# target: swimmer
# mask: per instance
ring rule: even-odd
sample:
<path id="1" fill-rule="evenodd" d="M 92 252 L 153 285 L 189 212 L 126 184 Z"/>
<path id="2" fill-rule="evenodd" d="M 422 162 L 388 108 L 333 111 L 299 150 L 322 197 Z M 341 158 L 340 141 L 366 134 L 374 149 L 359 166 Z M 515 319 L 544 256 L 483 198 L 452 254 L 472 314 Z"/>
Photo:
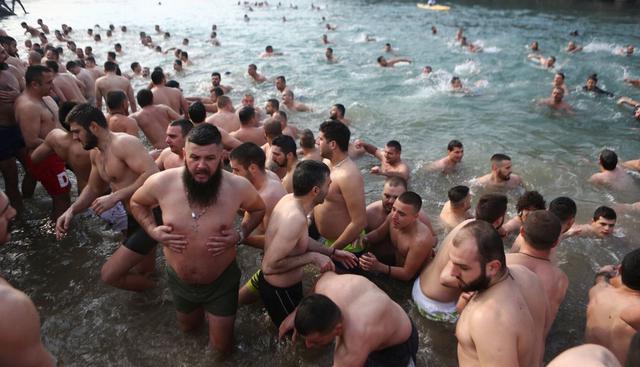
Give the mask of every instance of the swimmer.
<path id="1" fill-rule="evenodd" d="M 390 43 L 386 43 L 383 49 L 384 52 L 387 53 L 394 53 L 395 51 L 395 49 L 393 49 Z"/>
<path id="2" fill-rule="evenodd" d="M 461 42 L 463 38 L 463 34 L 464 30 L 463 27 L 459 27 L 457 31 L 456 32 L 455 41 L 459 43 L 460 42 Z"/>
<path id="3" fill-rule="evenodd" d="M 128 116 L 129 115 L 127 98 L 125 93 L 118 90 L 107 93 L 107 101 L 108 113 L 106 117 L 107 123 L 109 130 L 115 133 L 125 133 L 137 137 L 139 136 L 139 129 L 136 120 Z"/>
<path id="4" fill-rule="evenodd" d="M 432 35 L 436 35 L 437 33 L 437 28 L 435 26 L 431 26 L 431 31 Z"/>
<path id="5" fill-rule="evenodd" d="M 397 176 L 402 178 L 406 181 L 409 181 L 411 172 L 410 168 L 401 158 L 401 144 L 395 140 L 391 140 L 386 143 L 384 149 L 380 149 L 373 145 L 359 139 L 357 139 L 354 144 L 356 149 L 364 149 L 366 152 L 375 157 L 381 162 L 381 166 L 375 166 L 371 168 L 370 173 L 389 177 L 392 176 Z"/>
<path id="6" fill-rule="evenodd" d="M 42 32 L 36 28 L 28 25 L 26 22 L 22 22 L 21 25 L 22 28 L 25 29 L 24 35 L 25 34 L 30 34 L 32 38 L 33 37 L 39 37 L 39 36 Z"/>
<path id="7" fill-rule="evenodd" d="M 618 50 L 617 53 L 618 54 L 620 55 L 629 57 L 633 55 L 635 48 L 633 45 L 630 44 Z"/>
<path id="8" fill-rule="evenodd" d="M 260 146 L 264 145 L 266 141 L 264 130 L 262 126 L 258 126 L 257 123 L 256 113 L 254 108 L 249 106 L 244 106 L 237 111 L 238 118 L 240 122 L 240 128 L 230 133 L 231 136 L 242 142 L 250 142 Z"/>
<path id="9" fill-rule="evenodd" d="M 500 187 L 510 189 L 521 188 L 525 186 L 521 177 L 515 174 L 512 174 L 512 165 L 511 158 L 505 154 L 497 153 L 491 157 L 491 171 L 492 172 L 478 178 L 474 179 L 474 183 L 481 186 L 490 187 Z"/>
<path id="10" fill-rule="evenodd" d="M 166 80 L 165 73 L 161 70 L 156 69 L 151 74 L 152 86 L 151 91 L 153 95 L 153 104 L 162 104 L 168 106 L 176 112 L 188 117 L 188 103 L 179 89 L 167 87 L 165 84 Z"/>
<path id="11" fill-rule="evenodd" d="M 552 109 L 570 114 L 574 114 L 574 110 L 572 106 L 563 101 L 564 95 L 564 90 L 561 88 L 555 87 L 552 89 L 552 93 L 549 98 L 541 100 L 537 103 L 540 105 L 544 105 L 549 107 Z"/>
<path id="12" fill-rule="evenodd" d="M 95 84 L 96 96 L 96 107 L 101 110 L 104 97 L 105 99 L 109 91 L 120 90 L 126 93 L 132 112 L 137 112 L 137 106 L 130 81 L 125 77 L 117 75 L 116 73 L 118 66 L 113 62 L 107 61 L 104 65 L 105 75 L 97 79 Z"/>
<path id="13" fill-rule="evenodd" d="M 179 59 L 175 59 L 172 66 L 173 66 L 173 70 L 175 71 L 176 76 L 184 76 L 184 70 L 182 61 Z"/>
<path id="14" fill-rule="evenodd" d="M 167 146 L 159 155 L 155 162 L 160 171 L 168 169 L 182 167 L 184 164 L 184 147 L 187 135 L 193 127 L 193 123 L 185 119 L 178 119 L 170 123 L 166 130 L 166 136 L 165 143 Z"/>
<path id="15" fill-rule="evenodd" d="M 221 74 L 218 72 L 214 71 L 213 73 L 212 71 L 211 78 L 212 88 L 216 88 L 217 87 L 221 88 L 224 92 L 226 94 L 228 94 L 233 88 L 230 86 L 221 84 Z"/>
<path id="16" fill-rule="evenodd" d="M 261 53 L 259 57 L 264 58 L 272 57 L 277 56 L 281 56 L 284 54 L 281 52 L 275 52 L 272 46 L 269 45 L 265 47 L 265 51 Z"/>
<path id="17" fill-rule="evenodd" d="M 332 43 L 328 40 L 328 36 L 325 34 L 323 34 L 321 38 L 321 42 L 326 45 Z"/>
<path id="18" fill-rule="evenodd" d="M 568 44 L 566 49 L 564 50 L 568 53 L 574 54 L 583 50 L 583 47 L 581 46 L 577 46 L 575 42 L 574 41 L 570 41 Z"/>
<path id="19" fill-rule="evenodd" d="M 328 23 L 326 23 L 325 28 L 328 31 L 335 31 L 337 28 L 337 26 L 334 26 Z"/>
<path id="20" fill-rule="evenodd" d="M 37 23 L 42 31 L 43 32 L 46 34 L 50 34 L 50 30 L 48 26 L 44 24 L 42 19 L 37 19 Z"/>
<path id="21" fill-rule="evenodd" d="M 243 19 L 245 22 L 249 22 L 250 20 L 249 16 L 246 14 L 245 13 Z"/>
<path id="22" fill-rule="evenodd" d="M 628 105 L 634 108 L 634 112 L 633 113 L 635 118 L 640 121 L 640 102 L 632 99 L 628 97 L 622 97 L 618 99 L 617 104 L 620 105 Z"/>
<path id="23" fill-rule="evenodd" d="M 624 78 L 624 82 L 628 83 L 633 86 L 636 87 L 640 87 L 640 79 L 638 79 Z"/>
<path id="24" fill-rule="evenodd" d="M 456 171 L 459 165 L 462 161 L 464 154 L 464 149 L 463 144 L 459 141 L 454 139 L 449 142 L 447 146 L 447 156 L 436 161 L 427 164 L 425 168 L 427 171 L 434 172 L 442 172 L 443 174 L 447 174 Z"/>
<path id="25" fill-rule="evenodd" d="M 613 234 L 617 219 L 617 214 L 612 208 L 605 206 L 600 206 L 594 211 L 592 222 L 589 224 L 574 224 L 564 235 L 564 237 L 578 236 L 595 237 L 603 239 L 609 237 Z"/>
<path id="26" fill-rule="evenodd" d="M 448 192 L 448 199 L 440 213 L 439 218 L 446 232 L 449 232 L 461 223 L 473 217 L 469 211 L 471 208 L 471 202 L 472 196 L 470 193 L 469 187 L 461 185 L 451 188 Z"/>
<path id="27" fill-rule="evenodd" d="M 335 120 L 340 122 L 348 126 L 349 126 L 351 121 L 345 117 L 346 109 L 343 104 L 338 103 L 331 106 L 329 113 L 329 117 L 331 120 Z"/>
<path id="28" fill-rule="evenodd" d="M 276 89 L 279 93 L 283 93 L 287 87 L 286 80 L 285 76 L 281 75 L 275 78 L 275 85 Z"/>
<path id="29" fill-rule="evenodd" d="M 305 129 L 302 133 L 300 137 L 299 144 L 300 148 L 299 152 L 301 156 L 299 161 L 309 160 L 313 160 L 317 161 L 322 162 L 322 158 L 319 150 L 316 146 L 315 142 L 315 138 L 312 131 L 309 129 Z"/>
<path id="30" fill-rule="evenodd" d="M 469 51 L 473 53 L 480 52 L 482 51 L 482 47 L 477 46 L 472 43 L 467 41 L 466 37 L 462 37 L 460 43 L 462 47 L 466 47 Z"/>
<path id="31" fill-rule="evenodd" d="M 333 52 L 333 48 L 329 47 L 325 49 L 325 57 L 327 61 L 331 63 L 336 62 L 337 62 L 337 60 L 334 56 Z"/>
<path id="32" fill-rule="evenodd" d="M 548 58 L 542 57 L 544 56 L 533 54 L 531 54 L 527 56 L 530 59 L 539 62 L 542 67 L 549 69 L 554 68 L 556 60 L 555 56 L 551 56 Z"/>
<path id="33" fill-rule="evenodd" d="M 422 76 L 429 76 L 433 71 L 432 67 L 428 65 L 422 69 Z"/>
<path id="34" fill-rule="evenodd" d="M 561 72 L 556 72 L 553 79 L 552 86 L 553 87 L 561 88 L 563 91 L 565 96 L 569 94 L 569 92 L 568 88 L 565 83 L 565 74 Z"/>
<path id="35" fill-rule="evenodd" d="M 396 64 L 402 62 L 408 63 L 412 63 L 412 60 L 407 58 L 396 58 L 388 60 L 386 60 L 383 56 L 379 56 L 377 59 L 379 66 L 384 67 L 392 67 Z"/>
<path id="36" fill-rule="evenodd" d="M 140 107 L 138 111 L 130 115 L 136 122 L 152 146 L 157 151 L 161 151 L 167 147 L 166 138 L 166 132 L 171 122 L 180 119 L 181 115 L 168 106 L 163 104 L 154 104 L 154 94 L 149 89 L 142 89 L 136 94 L 136 99 Z"/>
<path id="37" fill-rule="evenodd" d="M 546 203 L 542 195 L 537 191 L 525 191 L 516 202 L 516 211 L 517 215 L 512 218 L 502 226 L 499 232 L 503 238 L 504 237 L 519 232 L 524 222 L 529 214 L 534 211 L 546 209 Z M 516 241 L 523 239 L 519 235 Z"/>
<path id="38" fill-rule="evenodd" d="M 592 175 L 589 179 L 589 182 L 593 184 L 606 187 L 616 191 L 633 191 L 636 187 L 635 180 L 622 168 L 618 166 L 618 157 L 616 153 L 608 149 L 604 149 L 599 156 L 599 164 L 600 172 Z"/>
<path id="39" fill-rule="evenodd" d="M 184 65 L 193 65 L 193 63 L 189 58 L 188 52 L 186 51 L 181 50 L 180 53 L 179 59 L 182 63 Z"/>
<path id="40" fill-rule="evenodd" d="M 213 46 L 217 46 L 218 47 L 221 45 L 218 39 L 217 38 L 217 32 L 213 31 L 214 32 L 211 32 L 209 41 Z"/>
<path id="41" fill-rule="evenodd" d="M 155 32 L 158 34 L 162 34 L 163 32 L 160 27 L 160 26 L 156 24 L 154 27 Z"/>
<path id="42" fill-rule="evenodd" d="M 597 95 L 604 95 L 608 97 L 613 97 L 614 95 L 613 93 L 600 89 L 597 85 L 598 80 L 597 75 L 596 73 L 589 75 L 589 76 L 584 87 L 583 85 L 583 91 L 589 92 L 593 92 Z"/>
<path id="43" fill-rule="evenodd" d="M 538 41 L 532 41 L 529 47 L 529 48 L 532 53 L 536 53 L 539 52 L 539 45 Z"/>
<path id="44" fill-rule="evenodd" d="M 188 46 L 189 44 L 189 39 L 187 38 L 183 38 L 182 43 L 183 46 Z"/>
<path id="45" fill-rule="evenodd" d="M 285 89 L 282 93 L 282 105 L 287 107 L 290 111 L 307 112 L 311 112 L 312 110 L 310 107 L 300 102 L 295 101 L 293 92 L 289 89 Z"/>
<path id="46" fill-rule="evenodd" d="M 225 130 L 226 132 L 231 133 L 241 128 L 241 123 L 238 117 L 233 108 L 233 105 L 230 98 L 224 95 L 217 98 L 217 105 L 218 109 L 216 113 L 208 117 L 205 121 L 206 123 L 214 125 L 221 129 Z"/>
<path id="47" fill-rule="evenodd" d="M 471 90 L 465 87 L 463 87 L 461 80 L 458 76 L 453 76 L 450 82 L 451 91 L 455 93 L 462 93 L 467 94 L 471 93 Z"/>

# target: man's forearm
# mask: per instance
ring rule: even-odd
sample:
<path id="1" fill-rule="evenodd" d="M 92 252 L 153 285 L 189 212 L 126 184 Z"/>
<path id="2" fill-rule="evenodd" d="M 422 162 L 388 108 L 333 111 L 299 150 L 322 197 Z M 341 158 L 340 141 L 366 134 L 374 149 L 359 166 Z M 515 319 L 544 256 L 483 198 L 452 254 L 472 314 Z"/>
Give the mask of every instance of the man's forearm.
<path id="1" fill-rule="evenodd" d="M 156 227 L 155 219 L 151 208 L 136 203 L 132 201 L 130 204 L 131 213 L 135 219 L 146 232 L 149 233 Z"/>
<path id="2" fill-rule="evenodd" d="M 297 256 L 288 256 L 273 262 L 274 263 L 265 263 L 263 260 L 262 270 L 265 275 L 271 275 L 282 274 L 309 264 L 313 262 L 313 252 L 306 252 L 302 254 Z"/>
<path id="3" fill-rule="evenodd" d="M 111 193 L 113 194 L 118 201 L 125 203 L 129 200 L 135 191 L 142 186 L 148 177 L 151 176 L 152 172 L 145 172 L 138 177 L 133 183 L 118 190 Z"/>
<path id="4" fill-rule="evenodd" d="M 350 222 L 349 224 L 342 233 L 336 241 L 330 246 L 338 249 L 342 249 L 349 244 L 353 242 L 359 238 L 360 234 L 364 228 L 364 226 L 357 226 L 354 222 Z"/>
<path id="5" fill-rule="evenodd" d="M 253 231 L 262 221 L 265 213 L 265 209 L 258 210 L 246 213 L 250 214 L 244 217 L 242 222 L 240 226 L 241 234 L 241 238 L 245 238 L 249 236 Z"/>
<path id="6" fill-rule="evenodd" d="M 92 204 L 95 199 L 99 197 L 100 193 L 96 192 L 91 186 L 87 185 L 82 191 L 75 202 L 71 205 L 69 209 L 71 209 L 74 215 L 85 210 Z"/>

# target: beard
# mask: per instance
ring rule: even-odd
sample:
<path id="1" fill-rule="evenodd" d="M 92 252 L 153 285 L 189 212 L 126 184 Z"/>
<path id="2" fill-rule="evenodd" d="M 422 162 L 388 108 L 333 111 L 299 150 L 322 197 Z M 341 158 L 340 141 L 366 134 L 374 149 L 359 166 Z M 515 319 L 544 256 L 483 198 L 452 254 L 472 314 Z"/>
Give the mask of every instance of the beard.
<path id="1" fill-rule="evenodd" d="M 3 71 L 9 69 L 9 67 L 7 63 L 5 62 L 0 62 L 0 71 Z"/>
<path id="2" fill-rule="evenodd" d="M 188 199 L 190 203 L 198 204 L 203 206 L 207 206 L 215 203 L 219 192 L 223 175 L 221 165 L 219 165 L 216 171 L 212 174 L 206 182 L 197 182 L 186 165 L 182 175 L 182 180 L 186 190 Z"/>
<path id="3" fill-rule="evenodd" d="M 474 280 L 468 283 L 464 283 L 463 281 L 459 279 L 461 283 L 460 289 L 464 292 L 469 292 L 482 291 L 487 289 L 491 280 L 486 276 L 486 272 L 483 264 L 481 269 L 481 274 Z"/>
<path id="4" fill-rule="evenodd" d="M 510 177 L 510 172 L 508 175 L 504 175 L 500 172 L 498 172 L 498 176 L 501 180 L 505 181 L 509 181 Z"/>
<path id="5" fill-rule="evenodd" d="M 96 135 L 94 135 L 91 131 L 87 130 L 86 129 L 87 135 L 87 141 L 84 145 L 83 143 L 83 148 L 86 150 L 90 150 L 98 146 L 98 139 Z"/>

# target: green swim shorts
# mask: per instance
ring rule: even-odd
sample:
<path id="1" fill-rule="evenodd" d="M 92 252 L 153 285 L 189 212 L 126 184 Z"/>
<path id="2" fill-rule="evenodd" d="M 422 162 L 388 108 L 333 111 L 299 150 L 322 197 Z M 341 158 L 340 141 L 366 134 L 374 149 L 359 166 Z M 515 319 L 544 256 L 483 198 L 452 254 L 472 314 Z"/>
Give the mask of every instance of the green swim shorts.
<path id="1" fill-rule="evenodd" d="M 354 253 L 359 253 L 364 251 L 364 247 L 362 247 L 361 241 L 356 240 L 354 243 L 348 244 L 343 248 L 343 250 Z M 335 241 L 336 240 L 333 240 L 325 239 L 324 244 L 325 247 L 332 247 L 332 246 Z M 362 229 L 361 236 L 365 235 L 366 231 Z"/>

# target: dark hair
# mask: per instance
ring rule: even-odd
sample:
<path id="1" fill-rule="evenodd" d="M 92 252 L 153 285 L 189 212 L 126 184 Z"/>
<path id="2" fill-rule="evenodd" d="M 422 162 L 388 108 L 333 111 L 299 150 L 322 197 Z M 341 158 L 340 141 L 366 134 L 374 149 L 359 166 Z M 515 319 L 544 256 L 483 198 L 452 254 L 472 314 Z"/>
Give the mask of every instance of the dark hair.
<path id="1" fill-rule="evenodd" d="M 594 74 L 590 74 L 587 79 L 589 80 L 593 80 L 595 82 L 599 81 L 598 80 L 597 75 L 596 73 L 592 73 Z"/>
<path id="2" fill-rule="evenodd" d="M 417 214 L 420 210 L 422 205 L 422 201 L 421 197 L 417 193 L 410 191 L 405 191 L 405 192 L 401 194 L 398 198 L 399 201 L 405 204 L 407 204 L 411 205 L 414 209 Z"/>
<path id="3" fill-rule="evenodd" d="M 280 122 L 271 118 L 270 118 L 264 123 L 263 127 L 265 131 L 265 135 L 268 137 L 274 138 L 278 136 L 282 135 L 282 126 Z"/>
<path id="4" fill-rule="evenodd" d="M 498 163 L 506 160 L 511 161 L 511 159 L 508 155 L 500 153 L 497 153 L 492 156 L 490 160 L 493 163 Z"/>
<path id="5" fill-rule="evenodd" d="M 277 112 L 279 109 L 280 102 L 276 99 L 269 99 L 268 98 L 267 103 L 270 103 Z"/>
<path id="6" fill-rule="evenodd" d="M 78 66 L 78 64 L 74 61 L 68 61 L 66 64 L 66 69 L 69 70 L 74 68 Z"/>
<path id="7" fill-rule="evenodd" d="M 337 110 L 340 111 L 341 115 L 344 116 L 346 112 L 345 106 L 343 104 L 337 103 L 333 105 L 334 108 L 335 106 Z"/>
<path id="8" fill-rule="evenodd" d="M 302 299 L 298 306 L 294 322 L 295 328 L 300 335 L 305 336 L 316 332 L 321 334 L 325 334 L 333 329 L 342 319 L 342 314 L 338 306 L 328 297 L 321 294 L 312 294 Z"/>
<path id="9" fill-rule="evenodd" d="M 180 89 L 180 83 L 175 80 L 170 80 L 165 83 L 165 86 L 171 88 Z"/>
<path id="10" fill-rule="evenodd" d="M 532 247 L 537 250 L 548 250 L 552 248 L 560 236 L 562 227 L 561 222 L 555 214 L 545 210 L 535 210 L 529 214 L 523 224 L 523 236 L 526 242 Z"/>
<path id="11" fill-rule="evenodd" d="M 635 367 L 640 366 L 640 332 L 636 332 L 632 338 L 630 344 L 627 356 L 625 367 Z"/>
<path id="12" fill-rule="evenodd" d="M 0 45 L 8 45 L 11 43 L 16 42 L 16 41 L 13 37 L 7 36 L 0 36 Z"/>
<path id="13" fill-rule="evenodd" d="M 33 65 L 28 67 L 25 73 L 25 81 L 28 87 L 32 82 L 42 83 L 43 74 L 52 72 L 48 67 L 40 65 Z"/>
<path id="14" fill-rule="evenodd" d="M 312 149 L 315 148 L 315 139 L 313 133 L 310 129 L 306 129 L 302 132 L 299 143 L 302 148 Z"/>
<path id="15" fill-rule="evenodd" d="M 256 115 L 255 110 L 253 107 L 249 106 L 243 106 L 238 112 L 238 117 L 242 125 L 245 125 L 250 122 L 254 119 Z"/>
<path id="16" fill-rule="evenodd" d="M 66 120 L 67 117 L 69 113 L 77 104 L 79 103 L 71 101 L 67 101 L 60 104 L 58 112 L 58 118 L 61 123 L 61 124 L 68 132 L 69 128 L 69 125 Z"/>
<path id="17" fill-rule="evenodd" d="M 457 76 L 453 76 L 450 82 L 452 84 L 456 81 L 460 81 L 460 78 Z"/>
<path id="18" fill-rule="evenodd" d="M 183 137 L 187 136 L 194 126 L 192 122 L 186 119 L 180 119 L 172 121 L 169 125 L 169 126 L 178 127 L 180 127 Z"/>
<path id="19" fill-rule="evenodd" d="M 140 106 L 141 107 L 145 107 L 153 104 L 153 93 L 148 89 L 144 88 L 140 90 L 139 90 L 136 96 L 137 102 Z"/>
<path id="20" fill-rule="evenodd" d="M 117 69 L 117 64 L 111 61 L 106 61 L 104 64 L 104 70 L 108 72 L 115 72 Z"/>
<path id="21" fill-rule="evenodd" d="M 463 185 L 459 185 L 452 188 L 448 191 L 448 198 L 452 205 L 455 206 L 463 201 L 469 195 L 469 191 L 470 191 L 469 187 Z"/>
<path id="22" fill-rule="evenodd" d="M 209 145 L 213 144 L 220 145 L 222 140 L 221 135 L 217 127 L 211 124 L 201 124 L 196 126 L 191 130 L 187 136 L 187 141 L 194 144 L 202 146 Z"/>
<path id="23" fill-rule="evenodd" d="M 624 285 L 636 291 L 640 291 L 640 249 L 635 249 L 624 256 L 623 260 L 621 264 L 620 271 L 621 278 Z"/>
<path id="24" fill-rule="evenodd" d="M 189 56 L 187 51 L 181 51 L 180 55 L 185 57 L 188 58 Z"/>
<path id="25" fill-rule="evenodd" d="M 386 143 L 387 148 L 388 147 L 389 147 L 393 148 L 399 152 L 403 151 L 402 150 L 401 144 L 397 141 L 395 140 L 391 140 Z"/>
<path id="26" fill-rule="evenodd" d="M 561 72 L 556 72 L 556 74 L 561 76 L 564 81 L 565 78 L 565 74 Z"/>
<path id="27" fill-rule="evenodd" d="M 288 121 L 288 117 L 285 111 L 280 110 L 277 110 L 274 112 L 274 116 L 276 113 L 286 121 Z"/>
<path id="28" fill-rule="evenodd" d="M 265 171 L 265 164 L 266 156 L 263 150 L 259 146 L 254 143 L 250 142 L 245 142 L 232 150 L 229 157 L 230 160 L 234 160 L 241 164 L 247 170 L 251 164 L 255 164 L 261 171 Z"/>
<path id="29" fill-rule="evenodd" d="M 217 104 L 216 102 L 218 109 L 219 109 L 223 108 L 229 105 L 230 107 L 232 104 L 232 102 L 230 98 L 226 96 L 219 96 L 217 99 Z"/>
<path id="30" fill-rule="evenodd" d="M 344 124 L 333 120 L 328 120 L 323 122 L 320 126 L 320 130 L 324 135 L 327 142 L 335 141 L 340 150 L 347 153 L 350 137 L 350 131 L 348 127 Z"/>
<path id="31" fill-rule="evenodd" d="M 535 191 L 525 191 L 523 195 L 519 198 L 516 204 L 516 209 L 518 213 L 524 210 L 546 210 L 546 203 L 543 197 L 539 192 Z"/>
<path id="32" fill-rule="evenodd" d="M 200 101 L 196 101 L 189 106 L 188 113 L 190 119 L 196 124 L 204 122 L 206 118 L 206 110 L 204 104 Z"/>
<path id="33" fill-rule="evenodd" d="M 383 56 L 379 56 L 377 59 L 377 63 L 378 61 L 380 63 L 383 59 L 384 61 L 384 57 Z"/>
<path id="34" fill-rule="evenodd" d="M 58 63 L 55 61 L 51 60 L 47 60 L 45 63 L 45 64 L 54 74 L 57 73 L 58 73 L 59 67 Z"/>
<path id="35" fill-rule="evenodd" d="M 390 176 L 385 180 L 384 184 L 393 187 L 402 186 L 406 191 L 408 187 L 407 182 L 404 178 L 396 176 Z"/>
<path id="36" fill-rule="evenodd" d="M 115 60 L 116 58 L 116 53 L 114 51 L 110 51 L 107 53 L 108 57 L 110 57 Z"/>
<path id="37" fill-rule="evenodd" d="M 492 223 L 505 215 L 507 207 L 508 200 L 506 196 L 501 194 L 489 193 L 481 196 L 477 204 L 476 209 L 476 219 Z"/>
<path id="38" fill-rule="evenodd" d="M 464 149 L 463 148 L 463 144 L 458 140 L 453 139 L 448 143 L 447 148 L 448 151 L 452 151 L 456 148 Z"/>
<path id="39" fill-rule="evenodd" d="M 96 61 L 94 56 L 87 56 L 86 58 L 85 56 L 85 61 L 89 61 L 95 64 L 96 64 Z"/>
<path id="40" fill-rule="evenodd" d="M 257 70 L 257 68 L 256 64 L 250 64 L 249 63 L 248 68 L 252 68 Z"/>
<path id="41" fill-rule="evenodd" d="M 211 77 L 216 76 L 218 76 L 221 80 L 221 74 L 218 72 L 214 72 L 216 71 L 212 72 Z"/>
<path id="42" fill-rule="evenodd" d="M 575 217 L 577 211 L 577 207 L 575 203 L 571 198 L 567 197 L 558 197 L 550 202 L 548 210 L 557 216 L 561 222 L 565 222 Z"/>
<path id="43" fill-rule="evenodd" d="M 154 70 L 151 74 L 151 79 L 153 84 L 156 85 L 161 84 L 165 78 L 164 74 L 162 70 Z"/>
<path id="44" fill-rule="evenodd" d="M 277 75 L 276 80 L 280 80 L 284 83 L 286 84 L 286 80 L 285 76 L 281 75 L 279 76 L 278 77 Z M 270 47 L 269 45 L 268 47 Z"/>
<path id="45" fill-rule="evenodd" d="M 138 62 L 133 62 L 130 67 L 131 67 L 132 72 L 134 70 L 135 70 L 136 67 L 140 66 L 140 63 Z"/>
<path id="46" fill-rule="evenodd" d="M 293 185 L 293 192 L 294 196 L 299 197 L 306 195 L 315 187 L 320 187 L 328 178 L 330 174 L 330 170 L 326 164 L 313 160 L 306 160 L 299 162 L 294 170 L 292 181 Z"/>
<path id="47" fill-rule="evenodd" d="M 46 49 L 48 50 L 46 51 L 50 51 L 55 57 L 57 59 L 59 58 L 59 54 L 60 54 L 58 50 L 56 49 L 58 48 L 50 47 Z"/>
<path id="48" fill-rule="evenodd" d="M 272 145 L 280 147 L 282 151 L 285 156 L 290 153 L 295 157 L 297 157 L 297 149 L 295 141 L 291 136 L 282 134 L 274 138 L 272 142 Z"/>
<path id="49" fill-rule="evenodd" d="M 81 125 L 85 130 L 88 130 L 91 122 L 95 122 L 99 126 L 106 129 L 108 128 L 108 124 L 104 115 L 100 110 L 87 103 L 82 103 L 75 106 L 68 114 L 65 121 L 69 124 L 74 123 Z"/>
<path id="50" fill-rule="evenodd" d="M 116 109 L 122 106 L 123 102 L 128 99 L 126 95 L 123 91 L 119 90 L 108 91 L 106 101 L 107 99 L 107 105 L 109 109 L 109 110 Z"/>
<path id="51" fill-rule="evenodd" d="M 119 43 L 116 43 L 114 46 L 115 49 L 120 48 L 123 46 Z"/>
<path id="52" fill-rule="evenodd" d="M 601 217 L 610 220 L 615 220 L 617 219 L 617 215 L 615 211 L 611 208 L 606 206 L 599 206 L 594 212 L 593 216 L 593 220 L 596 221 Z"/>
<path id="53" fill-rule="evenodd" d="M 610 171 L 615 169 L 617 165 L 618 161 L 618 159 L 617 154 L 613 151 L 608 149 L 604 149 L 600 154 L 599 159 L 600 163 L 604 169 Z"/>
<path id="54" fill-rule="evenodd" d="M 175 59 L 174 62 L 176 64 L 182 66 L 182 61 L 179 59 Z"/>
<path id="55" fill-rule="evenodd" d="M 454 238 L 452 242 L 454 247 L 459 247 L 461 240 L 472 237 L 477 247 L 479 260 L 482 268 L 490 261 L 497 260 L 501 263 L 501 269 L 506 270 L 506 259 L 502 239 L 496 230 L 491 224 L 481 220 L 477 220 L 466 223 Z"/>
<path id="56" fill-rule="evenodd" d="M 223 96 L 225 94 L 223 89 L 219 87 L 215 87 L 213 90 L 213 93 L 218 97 Z"/>

